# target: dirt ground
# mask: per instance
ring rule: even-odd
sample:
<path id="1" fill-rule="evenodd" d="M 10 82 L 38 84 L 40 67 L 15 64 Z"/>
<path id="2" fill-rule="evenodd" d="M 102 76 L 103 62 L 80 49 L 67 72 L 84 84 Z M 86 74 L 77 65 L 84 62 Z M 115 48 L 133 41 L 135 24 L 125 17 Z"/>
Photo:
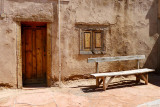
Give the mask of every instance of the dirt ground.
<path id="1" fill-rule="evenodd" d="M 154 74 L 150 74 L 149 77 L 149 85 L 144 85 L 144 82 L 142 81 L 138 84 L 135 83 L 135 77 L 131 76 L 126 78 L 123 77 L 115 78 L 106 91 L 103 91 L 102 87 L 98 88 L 95 88 L 95 79 L 85 79 L 70 81 L 64 82 L 61 88 L 57 87 L 46 88 L 44 87 L 26 87 L 22 89 L 12 89 L 0 88 L 0 107 L 135 107 L 142 104 L 156 100 L 160 99 L 160 76 Z M 160 105 L 156 105 L 156 107 L 160 107 Z"/>

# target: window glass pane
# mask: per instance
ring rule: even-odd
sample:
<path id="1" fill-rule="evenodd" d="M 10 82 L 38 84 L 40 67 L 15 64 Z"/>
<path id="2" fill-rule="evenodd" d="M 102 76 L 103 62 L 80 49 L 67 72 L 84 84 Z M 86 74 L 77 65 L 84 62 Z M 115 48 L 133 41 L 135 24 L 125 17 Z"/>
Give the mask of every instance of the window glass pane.
<path id="1" fill-rule="evenodd" d="M 90 49 L 91 47 L 91 33 L 89 32 L 85 32 L 84 35 L 84 48 L 86 49 Z"/>
<path id="2" fill-rule="evenodd" d="M 102 46 L 101 33 L 95 33 L 95 37 L 96 41 L 95 39 L 96 44 L 96 48 L 101 48 L 102 47 L 101 44 Z"/>

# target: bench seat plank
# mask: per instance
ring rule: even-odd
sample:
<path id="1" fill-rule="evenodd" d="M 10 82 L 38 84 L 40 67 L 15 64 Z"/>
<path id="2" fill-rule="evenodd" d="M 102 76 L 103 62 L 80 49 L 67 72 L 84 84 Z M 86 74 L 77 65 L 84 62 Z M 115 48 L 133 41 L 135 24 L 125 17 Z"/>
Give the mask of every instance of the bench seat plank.
<path id="1" fill-rule="evenodd" d="M 145 68 L 143 69 L 130 70 L 124 71 L 113 72 L 103 73 L 99 73 L 91 74 L 92 76 L 99 77 L 104 77 L 109 76 L 107 77 L 115 76 L 119 76 L 124 75 L 122 76 L 127 75 L 140 74 L 145 73 L 152 72 L 156 70 L 152 69 Z"/>

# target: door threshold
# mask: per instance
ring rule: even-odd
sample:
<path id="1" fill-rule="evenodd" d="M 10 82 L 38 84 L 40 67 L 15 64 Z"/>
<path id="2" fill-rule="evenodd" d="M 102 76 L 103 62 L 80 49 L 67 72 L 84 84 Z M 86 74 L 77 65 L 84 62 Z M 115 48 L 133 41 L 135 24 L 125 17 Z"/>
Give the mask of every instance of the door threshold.
<path id="1" fill-rule="evenodd" d="M 43 88 L 48 86 L 46 85 L 48 84 L 26 84 L 22 87 L 27 88 L 39 88 L 43 87 Z"/>

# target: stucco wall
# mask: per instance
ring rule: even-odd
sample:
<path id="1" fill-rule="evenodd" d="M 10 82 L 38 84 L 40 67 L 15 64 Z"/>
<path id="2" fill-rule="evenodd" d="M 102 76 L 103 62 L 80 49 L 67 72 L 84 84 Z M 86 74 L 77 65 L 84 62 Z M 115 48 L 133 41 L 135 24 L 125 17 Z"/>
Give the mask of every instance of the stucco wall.
<path id="1" fill-rule="evenodd" d="M 66 78 L 69 76 L 89 74 L 95 72 L 95 64 L 87 63 L 87 58 L 96 57 L 110 56 L 133 55 L 139 55 L 143 54 L 146 55 L 146 60 L 141 61 L 141 67 L 157 68 L 158 64 L 157 60 L 158 54 L 158 48 L 157 41 L 159 37 L 158 33 L 157 20 L 157 0 L 69 0 L 69 4 L 61 4 L 61 35 L 62 67 L 62 77 Z M 110 25 L 106 31 L 107 32 L 106 37 L 106 55 L 79 55 L 79 29 L 75 28 L 75 23 L 79 23 L 78 22 L 82 23 L 93 24 L 106 24 Z M 113 71 L 121 70 L 126 69 L 131 69 L 136 66 L 136 61 L 125 61 L 127 62 L 100 63 L 100 72 Z"/>
<path id="2" fill-rule="evenodd" d="M 53 27 L 54 25 L 56 26 L 54 21 L 58 19 L 56 19 L 57 7 L 57 3 L 53 0 L 42 0 L 44 1 L 36 0 L 5 0 L 4 3 L 4 8 L 5 18 L 1 18 L 0 21 L 0 38 L 1 36 L 0 43 L 0 67 L 0 84 L 10 86 L 16 88 L 17 86 L 17 65 L 18 61 L 17 58 L 17 44 L 16 42 L 18 38 L 17 37 L 17 26 L 16 22 L 30 21 L 37 22 L 47 22 L 52 23 Z M 0 13 L 2 13 L 2 10 L 0 10 Z"/>
<path id="3" fill-rule="evenodd" d="M 158 7 L 158 0 L 68 0 L 68 2 L 61 2 L 60 26 L 61 40 L 61 66 L 62 80 L 74 76 L 78 76 L 93 73 L 95 72 L 95 63 L 87 63 L 87 58 L 96 57 L 129 55 L 146 54 L 146 60 L 142 60 L 141 67 L 158 68 L 158 47 L 159 41 L 157 13 Z M 53 82 L 58 79 L 59 69 L 59 57 L 58 52 L 59 54 L 58 46 L 59 48 L 58 39 L 58 9 L 56 0 L 5 0 L 4 5 L 4 12 L 6 15 L 6 17 L 0 19 L 0 59 L 0 83 L 8 84 L 14 87 L 18 86 L 17 85 L 17 68 L 16 41 L 17 39 L 16 22 L 26 21 L 47 22 L 52 23 L 52 64 L 51 71 L 52 69 L 51 77 L 53 78 Z M 79 22 L 89 24 L 104 24 L 109 25 L 106 31 L 106 55 L 80 55 L 79 52 L 79 30 L 74 24 Z M 100 66 L 100 72 L 113 71 L 121 70 L 126 69 L 131 69 L 136 66 L 136 61 L 129 61 L 125 62 L 101 63 Z"/>

